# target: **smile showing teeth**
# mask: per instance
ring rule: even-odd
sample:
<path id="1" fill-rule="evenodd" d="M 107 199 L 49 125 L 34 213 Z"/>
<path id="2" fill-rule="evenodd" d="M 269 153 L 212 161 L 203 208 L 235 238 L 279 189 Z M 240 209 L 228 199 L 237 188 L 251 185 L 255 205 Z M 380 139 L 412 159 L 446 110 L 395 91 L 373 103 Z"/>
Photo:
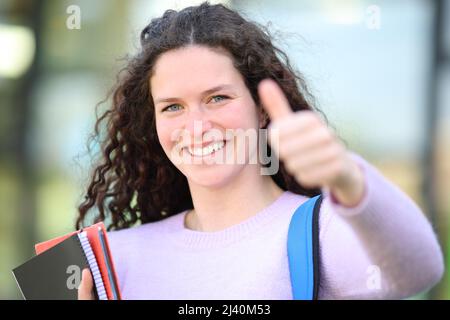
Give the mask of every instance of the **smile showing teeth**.
<path id="1" fill-rule="evenodd" d="M 212 143 L 207 146 L 203 148 L 197 147 L 199 148 L 193 148 L 189 146 L 188 149 L 189 153 L 194 156 L 199 156 L 199 157 L 208 155 L 223 148 L 225 144 L 225 142 L 223 141 L 217 141 L 219 142 Z"/>

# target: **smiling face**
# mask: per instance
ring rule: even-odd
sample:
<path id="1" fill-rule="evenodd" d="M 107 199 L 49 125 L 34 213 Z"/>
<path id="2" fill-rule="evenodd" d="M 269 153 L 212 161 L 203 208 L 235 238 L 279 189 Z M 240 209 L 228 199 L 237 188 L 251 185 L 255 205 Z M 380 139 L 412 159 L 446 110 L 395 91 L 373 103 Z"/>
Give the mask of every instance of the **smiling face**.
<path id="1" fill-rule="evenodd" d="M 257 144 L 242 143 L 243 139 L 236 139 L 236 132 L 253 132 L 257 134 L 259 126 L 259 115 L 258 110 L 242 76 L 234 66 L 231 57 L 224 51 L 203 46 L 190 46 L 165 52 L 158 59 L 154 67 L 150 82 L 151 93 L 155 107 L 156 128 L 160 144 L 168 157 L 190 182 L 209 187 L 224 185 L 244 170 L 255 164 L 249 164 L 249 155 L 256 152 Z M 237 161 L 239 155 L 244 155 L 244 161 Z"/>

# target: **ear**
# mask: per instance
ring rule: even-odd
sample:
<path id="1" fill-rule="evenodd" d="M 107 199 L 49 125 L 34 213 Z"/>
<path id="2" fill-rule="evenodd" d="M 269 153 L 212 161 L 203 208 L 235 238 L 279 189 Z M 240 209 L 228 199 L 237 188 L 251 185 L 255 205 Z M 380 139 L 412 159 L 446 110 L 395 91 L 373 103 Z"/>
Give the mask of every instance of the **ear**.
<path id="1" fill-rule="evenodd" d="M 270 120 L 268 113 L 263 109 L 265 108 L 259 107 L 259 128 L 262 128 L 266 126 L 268 122 L 269 118 Z"/>

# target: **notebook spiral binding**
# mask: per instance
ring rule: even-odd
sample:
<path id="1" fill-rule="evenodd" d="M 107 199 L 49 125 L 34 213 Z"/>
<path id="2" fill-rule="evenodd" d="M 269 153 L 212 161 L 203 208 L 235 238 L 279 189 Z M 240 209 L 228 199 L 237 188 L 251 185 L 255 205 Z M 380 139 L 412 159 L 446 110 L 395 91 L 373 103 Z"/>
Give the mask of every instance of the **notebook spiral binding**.
<path id="1" fill-rule="evenodd" d="M 98 265 L 96 258 L 93 252 L 86 233 L 85 231 L 78 234 L 78 235 L 82 248 L 84 252 L 92 274 L 96 289 L 99 300 L 108 300 L 106 291 Z"/>

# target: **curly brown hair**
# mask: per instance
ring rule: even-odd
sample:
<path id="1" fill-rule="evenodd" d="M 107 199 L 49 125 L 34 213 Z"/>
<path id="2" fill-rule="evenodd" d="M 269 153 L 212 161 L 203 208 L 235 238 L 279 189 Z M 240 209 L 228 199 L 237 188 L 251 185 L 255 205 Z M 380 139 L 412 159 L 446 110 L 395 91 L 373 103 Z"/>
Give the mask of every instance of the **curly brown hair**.
<path id="1" fill-rule="evenodd" d="M 137 223 L 155 222 L 193 207 L 192 200 L 186 177 L 176 168 L 166 155 L 159 142 L 156 130 L 154 106 L 149 81 L 157 58 L 164 52 L 193 44 L 225 49 L 231 54 L 235 68 L 240 72 L 258 108 L 260 108 L 257 86 L 260 81 L 266 78 L 273 78 L 285 93 L 293 110 L 314 110 L 320 112 L 312 103 L 313 99 L 309 93 L 302 77 L 292 67 L 286 54 L 272 43 L 272 38 L 267 28 L 243 18 L 240 14 L 220 4 L 214 6 L 206 2 L 198 6 L 188 7 L 180 11 L 168 10 L 160 17 L 153 19 L 142 31 L 140 37 L 141 47 L 139 52 L 130 59 L 111 92 L 112 96 L 112 106 L 97 119 L 93 137 L 100 137 L 100 127 L 106 120 L 106 137 L 101 142 L 101 157 L 95 166 L 84 200 L 79 206 L 76 228 L 81 228 L 87 219 L 88 210 L 95 206 L 99 211 L 95 213 L 94 222 L 112 220 L 107 230 L 127 228 Z M 281 161 L 277 174 L 270 176 L 280 188 L 305 196 L 314 196 L 320 194 L 320 189 L 310 189 L 302 187 L 286 170 Z M 264 129 L 271 122 L 266 115 Z M 267 156 L 272 153 L 267 145 Z M 105 211 L 106 207 L 110 210 L 110 216 Z"/>

